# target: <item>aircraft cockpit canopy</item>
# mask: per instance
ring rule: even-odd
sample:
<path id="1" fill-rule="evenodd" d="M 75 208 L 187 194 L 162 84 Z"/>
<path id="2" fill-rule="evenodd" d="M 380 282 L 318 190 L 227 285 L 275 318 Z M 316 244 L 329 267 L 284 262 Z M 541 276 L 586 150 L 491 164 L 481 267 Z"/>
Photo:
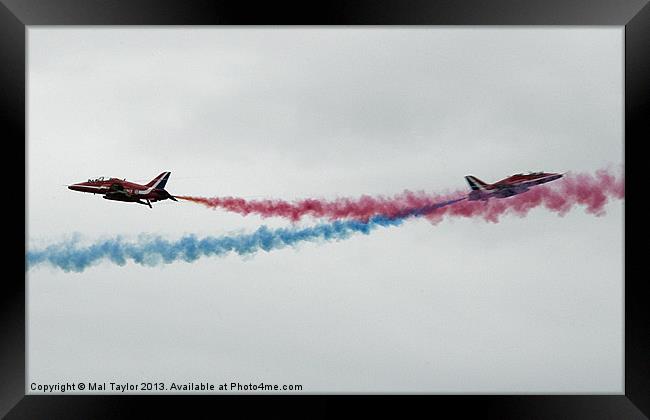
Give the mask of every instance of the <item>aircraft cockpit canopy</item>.
<path id="1" fill-rule="evenodd" d="M 525 176 L 536 175 L 540 175 L 544 173 L 540 172 L 535 172 L 529 171 L 529 172 L 525 174 L 523 173 L 519 173 L 512 176 Z"/>
<path id="2" fill-rule="evenodd" d="M 95 179 L 88 179 L 88 182 L 100 182 L 105 180 L 105 177 L 101 176 L 103 177 L 99 177 Z"/>

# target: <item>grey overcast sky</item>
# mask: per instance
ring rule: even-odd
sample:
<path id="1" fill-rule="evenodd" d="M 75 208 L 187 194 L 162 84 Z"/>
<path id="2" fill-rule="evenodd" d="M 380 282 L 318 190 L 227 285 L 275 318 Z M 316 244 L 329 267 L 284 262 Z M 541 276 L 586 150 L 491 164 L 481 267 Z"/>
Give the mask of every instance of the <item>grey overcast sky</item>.
<path id="1" fill-rule="evenodd" d="M 215 212 L 189 203 L 160 202 L 153 209 L 68 191 L 64 185 L 100 175 L 147 181 L 164 170 L 173 172 L 166 188 L 173 194 L 259 198 L 354 197 L 364 194 L 393 195 L 406 189 L 441 192 L 467 188 L 462 177 L 470 173 L 490 182 L 520 171 L 590 171 L 623 163 L 623 27 L 267 27 L 137 28 L 29 27 L 28 32 L 28 100 L 27 193 L 29 246 L 42 246 L 78 234 L 88 239 L 148 233 L 174 238 L 190 232 L 200 236 L 252 231 L 261 225 L 286 226 L 287 221 Z M 334 243 L 312 243 L 244 258 L 234 255 L 153 267 L 102 263 L 81 273 L 68 273 L 43 265 L 28 271 L 28 382 L 95 381 L 191 381 L 302 384 L 305 392 L 541 393 L 623 393 L 623 202 L 609 202 L 606 216 L 594 217 L 578 207 L 564 217 L 536 208 L 527 217 L 505 216 L 497 225 L 478 220 L 446 220 L 435 227 L 423 219 Z"/>

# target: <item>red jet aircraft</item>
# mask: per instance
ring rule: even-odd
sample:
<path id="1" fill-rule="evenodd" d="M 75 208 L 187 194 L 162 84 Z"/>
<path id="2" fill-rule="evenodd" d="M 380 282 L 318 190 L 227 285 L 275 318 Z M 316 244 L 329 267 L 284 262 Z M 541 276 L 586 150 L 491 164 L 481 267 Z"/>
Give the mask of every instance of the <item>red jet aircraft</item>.
<path id="1" fill-rule="evenodd" d="M 151 208 L 151 202 L 159 201 L 167 199 L 178 201 L 173 196 L 164 189 L 171 172 L 163 172 L 146 185 L 142 185 L 115 178 L 106 179 L 102 177 L 75 184 L 68 186 L 71 190 L 96 194 L 102 194 L 104 199 L 137 203 L 147 205 Z"/>
<path id="2" fill-rule="evenodd" d="M 519 194 L 528 191 L 530 187 L 552 181 L 561 178 L 564 174 L 537 172 L 532 172 L 528 174 L 516 174 L 497 182 L 493 184 L 488 184 L 471 175 L 465 177 L 472 190 L 468 196 L 468 200 L 487 200 L 490 198 L 504 198 Z"/>

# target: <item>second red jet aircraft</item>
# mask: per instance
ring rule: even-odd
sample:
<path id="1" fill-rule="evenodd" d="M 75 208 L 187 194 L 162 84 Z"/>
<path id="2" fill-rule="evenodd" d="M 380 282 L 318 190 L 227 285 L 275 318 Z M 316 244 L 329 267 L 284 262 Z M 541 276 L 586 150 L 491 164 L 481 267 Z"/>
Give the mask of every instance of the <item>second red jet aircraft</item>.
<path id="1" fill-rule="evenodd" d="M 564 174 L 537 172 L 532 172 L 528 174 L 516 174 L 492 184 L 488 184 L 471 175 L 465 177 L 472 190 L 468 196 L 468 200 L 487 200 L 490 198 L 503 198 L 519 194 L 528 191 L 530 187 L 552 181 L 561 178 Z"/>

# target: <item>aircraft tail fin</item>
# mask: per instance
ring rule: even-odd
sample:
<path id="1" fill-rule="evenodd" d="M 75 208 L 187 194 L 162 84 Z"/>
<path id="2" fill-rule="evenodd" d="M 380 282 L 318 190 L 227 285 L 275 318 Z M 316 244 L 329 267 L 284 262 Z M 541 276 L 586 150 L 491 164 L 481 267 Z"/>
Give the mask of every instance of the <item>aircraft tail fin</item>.
<path id="1" fill-rule="evenodd" d="M 170 176 L 171 172 L 163 172 L 147 184 L 146 183 L 146 187 L 150 188 L 159 189 L 164 189 L 165 186 Z"/>
<path id="2" fill-rule="evenodd" d="M 464 176 L 469 185 L 472 190 L 484 190 L 488 185 L 488 184 L 481 180 L 471 175 L 467 176 Z"/>

